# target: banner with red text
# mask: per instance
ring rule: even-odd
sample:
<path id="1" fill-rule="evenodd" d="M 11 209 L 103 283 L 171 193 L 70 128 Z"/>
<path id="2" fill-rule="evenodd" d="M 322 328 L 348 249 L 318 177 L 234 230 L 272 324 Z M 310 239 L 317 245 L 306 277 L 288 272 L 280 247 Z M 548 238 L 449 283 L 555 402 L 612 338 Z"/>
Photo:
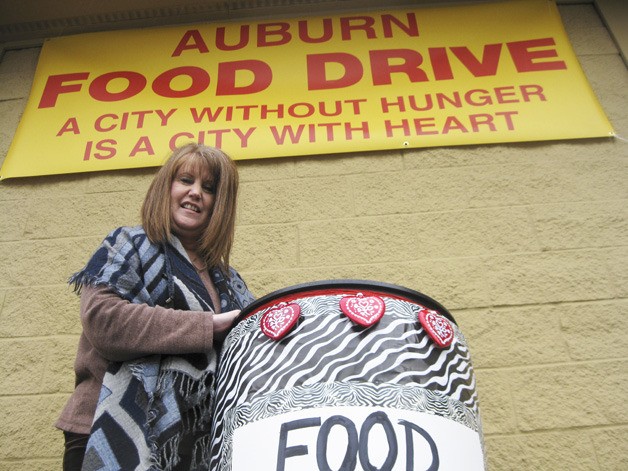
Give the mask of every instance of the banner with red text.
<path id="1" fill-rule="evenodd" d="M 193 141 L 220 147 L 237 160 L 392 149 L 598 137 L 615 135 L 582 71 L 563 28 L 556 5 L 551 0 L 514 0 L 463 6 L 356 12 L 304 18 L 202 24 L 78 35 L 47 40 L 43 46 L 28 104 L 0 173 L 1 178 L 159 166 L 174 147 Z"/>

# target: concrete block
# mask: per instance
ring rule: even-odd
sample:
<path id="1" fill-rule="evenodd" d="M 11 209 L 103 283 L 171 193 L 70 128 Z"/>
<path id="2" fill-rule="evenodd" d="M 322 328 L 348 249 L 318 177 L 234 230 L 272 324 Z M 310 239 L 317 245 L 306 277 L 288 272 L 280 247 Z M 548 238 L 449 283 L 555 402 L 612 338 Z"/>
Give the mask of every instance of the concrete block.
<path id="1" fill-rule="evenodd" d="M 0 101 L 22 98 L 28 98 L 31 88 L 39 55 L 41 48 L 29 48 L 23 49 L 6 51 L 0 63 Z"/>
<path id="2" fill-rule="evenodd" d="M 1 182 L 0 201 L 19 201 L 21 205 L 25 199 L 24 195 L 27 194 L 29 201 L 36 201 L 49 198 L 53 195 L 63 195 L 67 197 L 73 196 L 78 198 L 83 194 L 88 186 L 88 180 L 84 178 L 81 174 L 71 174 L 67 175 L 59 175 L 32 177 L 24 177 L 6 180 Z"/>
<path id="3" fill-rule="evenodd" d="M 424 287 L 426 293 L 437 300 L 456 316 L 457 309 L 461 309 L 486 306 L 490 297 L 484 265 L 480 257 L 438 259 L 427 261 L 417 261 L 412 267 L 407 274 L 417 287 Z M 419 273 L 414 278 L 413 273 Z"/>
<path id="4" fill-rule="evenodd" d="M 625 406 L 627 398 L 628 384 L 628 375 L 623 358 L 618 360 L 558 364 L 535 368 L 529 368 L 511 371 L 509 375 L 512 389 L 519 430 L 528 432 L 532 431 L 615 425 L 625 424 L 628 420 L 628 410 Z"/>
<path id="5" fill-rule="evenodd" d="M 474 257 L 466 258 L 436 259 L 426 259 L 397 263 L 381 263 L 355 267 L 361 277 L 400 285 L 422 293 L 438 301 L 455 316 L 456 310 L 478 306 L 485 306 L 488 298 L 488 288 L 485 282 L 484 266 L 479 258 Z"/>
<path id="6" fill-rule="evenodd" d="M 610 55 L 596 55 L 580 57 L 579 60 L 584 71 L 603 109 L 610 121 L 617 135 L 625 139 L 628 134 L 628 98 L 624 91 L 628 85 L 628 74 L 621 58 L 617 53 Z M 625 141 L 613 141 L 612 154 L 625 157 Z"/>
<path id="7" fill-rule="evenodd" d="M 0 471 L 47 471 L 59 469 L 62 469 L 62 457 L 60 454 L 59 457 L 55 459 L 20 460 L 16 461 L 11 460 L 7 461 L 0 461 Z"/>
<path id="8" fill-rule="evenodd" d="M 433 168 L 455 167 L 463 171 L 466 166 L 480 165 L 511 164 L 513 159 L 517 159 L 517 154 L 516 150 L 520 149 L 520 144 L 497 144 L 489 146 L 475 146 L 471 145 L 427 148 L 407 149 L 402 150 L 404 169 L 409 171 Z"/>
<path id="9" fill-rule="evenodd" d="M 0 461 L 0 471 L 49 471 L 55 469 L 62 469 L 62 457 L 54 459 L 23 460 L 15 461 L 11 460 L 7 461 Z"/>
<path id="10" fill-rule="evenodd" d="M 438 301 L 453 314 L 455 309 L 486 304 L 487 290 L 484 281 L 483 265 L 478 258 L 466 258 L 464 259 L 441 259 L 400 262 L 385 262 L 359 263 L 336 266 L 320 266 L 314 271 L 321 273 L 323 279 L 329 279 L 333 277 L 350 278 L 398 285 L 424 294 Z"/>
<path id="11" fill-rule="evenodd" d="M 8 152 L 26 103 L 26 99 L 14 99 L 16 100 L 2 101 L 0 99 L 0 166 L 4 164 L 5 158 Z M 4 180 L 1 185 L 5 186 L 6 182 Z M 2 195 L 0 198 L 4 198 Z"/>
<path id="12" fill-rule="evenodd" d="M 0 201 L 0 213 L 3 214 L 3 226 L 0 230 L 0 242 L 9 241 L 15 241 L 19 240 L 23 237 L 24 229 L 27 223 L 28 217 L 27 211 L 26 211 L 23 205 L 16 205 L 14 201 Z"/>
<path id="13" fill-rule="evenodd" d="M 608 268 L 610 274 L 611 282 L 613 283 L 616 297 L 624 298 L 628 297 L 628 247 L 623 246 L 605 249 L 601 255 L 601 259 Z"/>
<path id="14" fill-rule="evenodd" d="M 236 162 L 241 183 L 246 184 L 250 182 L 271 181 L 276 180 L 280 181 L 293 179 L 296 174 L 296 163 L 294 158 L 283 158 L 254 159 L 246 160 L 240 160 Z"/>
<path id="15" fill-rule="evenodd" d="M 140 215 L 141 201 L 137 192 L 125 192 L 84 194 L 77 202 L 76 197 L 67 197 L 63 196 L 37 200 L 29 205 L 29 218 L 24 233 L 27 238 L 57 239 L 66 237 L 91 236 L 103 238 L 116 227 L 126 225 L 132 226 L 140 224 Z M 89 221 L 89 225 L 76 224 L 80 221 Z"/>
<path id="16" fill-rule="evenodd" d="M 361 264 L 353 264 L 342 267 L 336 267 L 336 273 L 345 272 L 344 278 L 350 278 L 379 283 L 384 283 L 393 284 L 425 293 L 425 289 L 430 290 L 427 286 L 419 282 L 412 276 L 417 274 L 413 268 L 412 263 L 399 262 L 391 263 L 379 263 L 373 260 L 373 263 Z"/>
<path id="17" fill-rule="evenodd" d="M 529 143 L 523 150 L 520 157 L 521 163 L 537 165 L 541 175 L 548 169 L 553 169 L 557 172 L 565 172 L 566 181 L 562 185 L 568 187 L 570 175 L 586 176 L 586 165 L 601 166 L 613 165 L 617 163 L 617 157 L 609 154 L 609 145 L 613 140 L 605 138 L 597 139 L 578 139 Z M 573 188 L 575 195 L 579 188 Z"/>
<path id="18" fill-rule="evenodd" d="M 598 467 L 592 445 L 586 431 L 563 431 L 555 433 L 546 433 L 490 437 L 485 439 L 489 467 L 490 471 L 529 471 L 552 470 L 588 471 L 605 469 Z"/>
<path id="19" fill-rule="evenodd" d="M 513 401 L 511 396 L 509 376 L 508 371 L 490 370 L 486 370 L 479 368 L 475 368 L 476 380 L 476 388 L 478 395 L 484 435 L 489 436 L 492 434 L 512 433 L 516 431 L 516 424 Z"/>
<path id="20" fill-rule="evenodd" d="M 66 285 L 56 285 L 54 286 L 28 287 L 7 290 L 3 293 L 4 297 L 0 313 L 0 337 L 20 337 L 77 334 L 81 331 L 79 315 L 79 297 L 71 291 L 70 287 Z"/>
<path id="21" fill-rule="evenodd" d="M 296 175 L 299 177 L 306 177 L 363 174 L 375 173 L 376 174 L 402 170 L 403 166 L 403 161 L 399 152 L 394 150 L 389 151 L 380 151 L 370 152 L 365 155 L 356 153 L 316 156 L 307 156 L 296 160 Z"/>
<path id="22" fill-rule="evenodd" d="M 88 238 L 48 240 L 16 242 L 0 243 L 0 288 L 49 285 L 62 285 L 66 283 L 70 275 L 83 267 L 103 238 L 99 236 L 96 240 Z"/>
<path id="23" fill-rule="evenodd" d="M 236 238 L 232 255 L 232 263 L 239 271 L 260 270 L 274 270 L 297 267 L 298 261 L 298 229 L 296 224 L 266 224 L 268 225 L 238 226 L 236 233 Z"/>
<path id="24" fill-rule="evenodd" d="M 608 158 L 603 155 L 609 152 L 609 148 L 598 143 L 583 144 L 579 148 L 585 157 L 581 158 L 567 147 L 556 145 L 546 145 L 543 150 L 546 154 L 546 159 L 507 165 L 492 165 L 473 167 L 465 169 L 470 207 L 526 205 L 541 205 L 565 202 L 588 202 L 626 199 L 628 188 L 625 177 L 627 170 L 626 161 L 619 160 L 615 157 Z"/>
<path id="25" fill-rule="evenodd" d="M 296 189 L 296 185 L 292 181 L 288 181 L 278 186 L 272 185 L 262 182 L 254 182 L 241 184 L 238 203 L 238 222 L 242 225 L 254 225 L 265 224 L 271 221 L 276 224 L 280 224 L 289 223 L 297 221 L 299 216 L 298 211 L 294 202 Z"/>
<path id="26" fill-rule="evenodd" d="M 302 220 L 315 220 L 323 218 L 338 218 L 353 214 L 353 203 L 351 190 L 342 177 L 331 177 L 327 178 L 301 179 L 285 181 L 270 185 L 266 182 L 252 182 L 242 186 L 239 201 L 239 220 L 241 224 L 264 224 L 270 221 L 274 223 L 284 223 Z"/>
<path id="27" fill-rule="evenodd" d="M 455 317 L 472 347 L 474 365 L 479 368 L 502 368 L 560 362 L 568 362 L 570 358 L 568 349 L 561 337 L 561 325 L 558 313 L 551 306 L 537 306 L 528 308 L 517 308 L 519 307 L 457 311 Z"/>
<path id="28" fill-rule="evenodd" d="M 582 200 L 595 201 L 613 201 L 627 199 L 628 191 L 625 176 L 628 171 L 628 159 L 622 149 L 616 145 L 616 141 L 608 141 L 600 139 L 598 146 L 592 142 L 587 146 L 580 146 L 583 152 L 589 151 L 588 158 L 579 159 L 571 164 L 567 161 L 560 161 L 560 169 L 565 172 L 566 178 L 572 179 L 573 183 L 578 186 Z M 605 141 L 608 146 L 602 146 Z"/>
<path id="29" fill-rule="evenodd" d="M 559 170 L 564 172 L 566 180 L 572 182 L 578 189 L 581 201 L 603 201 L 628 199 L 628 185 L 625 177 L 628 172 L 628 159 L 618 157 L 622 155 L 620 148 L 612 145 L 606 148 L 590 146 L 590 161 L 580 160 L 571 165 L 561 165 Z M 620 152 L 614 154 L 613 149 Z"/>
<path id="30" fill-rule="evenodd" d="M 425 258 L 440 257 L 468 257 L 491 254 L 537 251 L 539 246 L 536 240 L 526 212 L 520 208 L 510 208 L 506 209 L 496 208 L 494 209 L 458 211 L 414 215 L 408 223 L 412 225 L 416 246 L 413 252 L 422 254 Z"/>
<path id="31" fill-rule="evenodd" d="M 468 206 L 467 185 L 465 172 L 455 168 L 430 168 L 419 170 L 405 170 L 393 172 L 363 173 L 350 176 L 350 185 L 354 188 L 356 215 L 372 215 L 402 213 L 420 213 L 458 209 L 463 209 Z"/>
<path id="32" fill-rule="evenodd" d="M 370 261 L 382 262 L 409 261 L 430 258 L 469 257 L 492 253 L 505 253 L 523 250 L 536 250 L 537 246 L 526 213 L 494 210 L 426 214 L 371 217 L 327 221 L 305 222 L 300 225 L 300 251 L 301 263 L 308 265 L 366 263 Z"/>
<path id="33" fill-rule="evenodd" d="M 3 425 L 0 429 L 0 460 L 9 460 L 18 461 L 33 459 L 35 452 L 38 459 L 48 458 L 56 461 L 63 455 L 63 434 L 53 426 L 67 400 L 67 395 L 51 395 L 25 396 L 0 397 L 0 421 Z"/>
<path id="34" fill-rule="evenodd" d="M 272 283 L 272 289 L 277 289 L 301 282 L 318 281 L 332 279 L 355 279 L 394 284 L 422 293 L 438 301 L 456 316 L 455 309 L 481 305 L 485 305 L 487 296 L 482 265 L 478 259 L 462 259 L 440 260 L 429 262 L 362 263 L 281 270 L 247 272 L 245 278 L 250 285 L 256 279 L 261 284 Z M 254 291 L 259 295 L 263 291 Z"/>
<path id="35" fill-rule="evenodd" d="M 535 166 L 525 162 L 523 163 L 493 164 L 465 168 L 466 188 L 469 207 L 514 206 L 525 204 L 527 195 L 530 191 L 531 175 L 533 175 Z M 544 183 L 537 186 L 545 187 Z"/>
<path id="36" fill-rule="evenodd" d="M 0 365 L 0 395 L 41 394 L 42 380 L 44 373 L 46 355 L 50 346 L 49 341 L 37 337 L 37 339 L 0 339 L 0 346 L 5 360 Z"/>
<path id="37" fill-rule="evenodd" d="M 404 271 L 405 264 L 389 263 L 357 263 L 351 264 L 304 266 L 299 268 L 263 271 L 255 271 L 243 273 L 249 287 L 256 295 L 261 296 L 275 290 L 302 283 L 327 280 L 346 279 L 353 279 L 397 284 L 429 295 L 432 293 L 419 284 L 413 284 L 412 278 Z"/>
<path id="38" fill-rule="evenodd" d="M 569 352 L 569 357 L 575 361 L 596 360 L 620 358 L 628 358 L 628 345 L 625 340 L 628 329 L 628 302 L 625 298 L 620 300 L 562 305 L 555 307 L 560 319 L 561 337 Z"/>
<path id="39" fill-rule="evenodd" d="M 587 299 L 605 299 L 614 297 L 614 290 L 607 268 L 599 263 L 600 252 L 593 250 L 582 250 L 545 253 L 513 254 L 506 256 L 485 257 L 487 280 L 492 305 L 518 305 L 581 300 L 584 292 Z"/>
<path id="40" fill-rule="evenodd" d="M 554 154 L 558 154 L 560 148 L 549 146 L 544 148 L 546 155 L 544 159 L 537 159 L 510 165 L 485 166 L 474 168 L 469 173 L 472 202 L 476 206 L 515 204 L 543 204 L 564 201 L 579 201 L 582 197 L 582 188 L 579 184 L 583 177 L 581 168 L 583 164 L 577 159 L 564 162 L 553 158 Z M 506 199 L 499 203 L 500 196 Z M 592 182 L 583 182 L 590 186 Z M 595 196 L 600 199 L 600 193 Z"/>
<path id="41" fill-rule="evenodd" d="M 537 236 L 539 240 L 543 250 L 553 250 L 596 247 L 605 247 L 622 244 L 628 237 L 628 200 L 611 200 L 609 201 L 536 205 L 529 208 Z"/>
<path id="42" fill-rule="evenodd" d="M 45 368 L 43 374 L 41 386 L 41 391 L 46 394 L 55 393 L 70 393 L 74 390 L 75 382 L 75 376 L 73 367 L 76 355 L 79 336 L 51 337 L 46 347 Z"/>
<path id="43" fill-rule="evenodd" d="M 408 216 L 391 217 L 387 216 L 337 220 L 304 222 L 299 225 L 300 243 L 300 262 L 306 266 L 326 266 L 369 263 L 375 261 L 381 262 L 406 260 L 416 258 L 416 253 L 421 249 L 417 242 L 415 231 Z"/>
<path id="44" fill-rule="evenodd" d="M 617 49 L 614 43 L 596 10 L 593 4 L 585 5 L 559 5 L 559 12 L 564 26 L 574 50 L 577 55 L 602 54 L 617 54 Z"/>
<path id="45" fill-rule="evenodd" d="M 302 268 L 247 272 L 241 274 L 246 281 L 249 288 L 258 298 L 274 291 L 298 284 L 320 280 L 350 277 L 345 267 L 319 267 L 317 268 Z"/>
<path id="46" fill-rule="evenodd" d="M 595 455 L 598 461 L 600 470 L 609 471 L 623 471 L 628 469 L 628 428 L 625 426 L 616 428 L 596 430 L 591 431 L 590 434 L 595 450 Z"/>
<path id="47" fill-rule="evenodd" d="M 149 168 L 129 169 L 123 169 L 114 171 L 92 172 L 85 176 L 87 183 L 86 193 L 111 193 L 122 192 L 120 199 L 124 201 L 124 205 L 132 205 L 139 201 L 137 208 L 138 215 L 145 195 L 154 176 L 159 167 L 147 167 Z M 136 192 L 136 195 L 131 196 L 130 192 Z"/>
<path id="48" fill-rule="evenodd" d="M 455 309 L 486 305 L 488 292 L 485 281 L 484 267 L 479 258 L 466 258 L 410 262 L 359 262 L 336 265 L 323 265 L 319 267 L 254 271 L 246 271 L 242 273 L 250 287 L 255 286 L 260 288 L 254 291 L 258 296 L 271 290 L 287 287 L 295 283 L 344 278 L 396 284 L 422 293 L 438 301 L 455 315 Z M 238 262 L 235 267 L 240 267 Z"/>
<path id="49" fill-rule="evenodd" d="M 331 177 L 308 178 L 294 180 L 293 195 L 284 195 L 291 204 L 295 205 L 298 212 L 300 221 L 309 221 L 322 219 L 345 218 L 355 214 L 354 205 L 354 196 L 351 186 L 345 177 Z"/>
<path id="50" fill-rule="evenodd" d="M 482 268 L 479 260 L 470 258 L 461 260 L 456 259 L 441 261 L 437 263 L 412 262 L 360 263 L 329 266 L 308 267 L 255 271 L 240 271 L 249 287 L 258 297 L 275 290 L 301 283 L 334 279 L 353 279 L 394 284 L 422 293 L 440 302 L 456 317 L 456 307 L 483 303 L 486 297 L 486 290 L 482 288 L 483 273 L 477 270 Z"/>

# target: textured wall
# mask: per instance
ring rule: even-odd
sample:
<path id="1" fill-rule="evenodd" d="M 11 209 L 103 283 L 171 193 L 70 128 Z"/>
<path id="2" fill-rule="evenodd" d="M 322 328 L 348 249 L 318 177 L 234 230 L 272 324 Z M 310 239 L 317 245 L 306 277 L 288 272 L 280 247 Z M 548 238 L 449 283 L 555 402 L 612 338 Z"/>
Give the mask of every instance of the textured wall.
<path id="1" fill-rule="evenodd" d="M 240 162 L 242 185 L 234 262 L 258 296 L 296 283 L 331 278 L 371 279 L 402 285 L 431 295 L 451 310 L 468 339 L 477 375 L 490 470 L 628 470 L 628 341 L 628 143 L 623 139 L 449 148 Z M 18 179 L 0 183 L 0 406 L 0 471 L 59 469 L 63 437 L 52 425 L 73 386 L 72 365 L 80 327 L 76 299 L 65 284 L 69 274 L 81 267 L 103 236 L 114 226 L 137 223 L 140 204 L 154 169 L 105 173 Z M 592 5 L 562 5 L 560 11 L 583 68 L 620 136 L 628 139 L 628 73 Z M 0 159 L 6 154 L 30 89 L 39 49 L 8 51 L 0 64 Z"/>

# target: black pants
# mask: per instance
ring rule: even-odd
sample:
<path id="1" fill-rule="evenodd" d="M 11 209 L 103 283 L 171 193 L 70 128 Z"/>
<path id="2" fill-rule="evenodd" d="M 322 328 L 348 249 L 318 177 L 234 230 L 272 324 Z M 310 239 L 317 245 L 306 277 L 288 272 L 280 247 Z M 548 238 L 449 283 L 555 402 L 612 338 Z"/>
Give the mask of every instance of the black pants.
<path id="1" fill-rule="evenodd" d="M 88 434 L 81 434 L 64 431 L 65 441 L 65 448 L 63 460 L 63 471 L 80 471 L 82 466 L 83 461 L 89 436 Z"/>

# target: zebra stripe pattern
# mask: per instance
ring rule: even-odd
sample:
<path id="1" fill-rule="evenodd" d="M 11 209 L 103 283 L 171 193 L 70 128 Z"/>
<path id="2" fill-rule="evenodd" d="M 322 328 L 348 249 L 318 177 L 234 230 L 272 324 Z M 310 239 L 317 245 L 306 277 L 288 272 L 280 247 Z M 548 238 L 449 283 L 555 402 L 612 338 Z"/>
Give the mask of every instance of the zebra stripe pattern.
<path id="1" fill-rule="evenodd" d="M 244 424 L 290 411 L 325 406 L 377 406 L 428 412 L 454 420 L 481 434 L 475 379 L 463 333 L 454 325 L 455 339 L 447 349 L 437 348 L 418 323 L 418 312 L 422 306 L 401 299 L 382 296 L 386 306 L 386 313 L 378 323 L 367 329 L 354 324 L 341 312 L 339 305 L 342 295 L 318 295 L 294 299 L 301 309 L 300 323 L 279 342 L 268 339 L 260 330 L 260 319 L 272 306 L 258 312 L 239 323 L 228 336 L 224 343 L 217 378 L 216 403 L 214 418 L 212 457 L 212 469 L 230 469 L 233 431 Z"/>

